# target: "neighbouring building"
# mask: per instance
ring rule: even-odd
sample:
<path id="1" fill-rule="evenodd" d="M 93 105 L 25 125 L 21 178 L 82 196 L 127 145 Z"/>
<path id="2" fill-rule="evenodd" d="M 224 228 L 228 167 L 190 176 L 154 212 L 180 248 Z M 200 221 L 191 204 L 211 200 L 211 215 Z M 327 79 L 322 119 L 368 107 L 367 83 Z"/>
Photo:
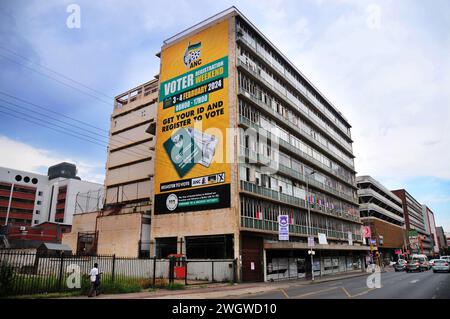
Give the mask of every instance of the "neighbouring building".
<path id="1" fill-rule="evenodd" d="M 402 251 L 402 253 L 407 249 L 406 240 L 406 230 L 404 213 L 402 205 L 402 200 L 376 180 L 370 176 L 357 176 L 360 217 L 365 226 L 369 226 L 371 230 L 371 240 L 375 243 L 374 245 L 379 253 L 382 260 L 387 264 L 391 261 L 396 260 L 396 252 Z"/>
<path id="2" fill-rule="evenodd" d="M 448 247 L 446 236 L 444 230 L 442 226 L 437 226 L 436 229 L 437 238 L 439 250 L 440 255 L 446 254 Z"/>
<path id="3" fill-rule="evenodd" d="M 361 230 L 350 124 L 337 108 L 238 10 L 232 7 L 164 41 L 160 52 L 159 97 L 157 110 L 154 185 L 155 194 L 151 219 L 152 253 L 162 258 L 171 253 L 184 253 L 189 258 L 237 258 L 238 277 L 244 281 L 257 281 L 304 277 L 312 273 L 308 242 L 308 234 L 314 237 L 314 272 L 319 275 L 362 270 L 369 247 L 363 245 Z M 151 166 L 138 165 L 127 169 L 127 175 L 135 174 L 143 178 L 152 173 Z M 121 191 L 110 191 L 115 195 Z"/>
<path id="4" fill-rule="evenodd" d="M 430 233 L 427 227 L 427 216 L 424 212 L 420 203 L 410 194 L 404 189 L 400 189 L 391 191 L 400 198 L 402 202 L 405 218 L 407 234 L 408 244 L 410 253 L 417 253 L 424 254 L 428 256 L 432 256 L 433 246 Z"/>
<path id="5" fill-rule="evenodd" d="M 127 91 L 115 97 L 114 106 L 111 117 L 108 153 L 105 180 L 105 199 L 91 198 L 91 201 L 103 200 L 105 204 L 102 210 L 84 210 L 74 215 L 74 219 L 71 233 L 64 236 L 63 240 L 76 254 L 114 254 L 124 257 L 148 256 L 150 251 L 150 233 L 151 203 L 153 196 L 153 185 L 155 141 L 154 137 L 158 92 L 158 82 L 157 78 Z"/>
<path id="6" fill-rule="evenodd" d="M 77 170 L 75 164 L 65 163 L 60 163 L 49 168 L 47 175 L 40 174 L 7 168 L 0 168 L 0 224 L 3 228 L 2 233 L 6 235 L 11 245 L 24 247 L 28 245 L 37 246 L 41 241 L 60 242 L 62 233 L 70 231 L 73 216 L 76 210 L 76 202 L 78 194 L 90 191 L 96 193 L 103 191 L 102 185 L 82 180 L 76 176 Z M 91 202 L 90 208 L 100 204 Z"/>
<path id="7" fill-rule="evenodd" d="M 433 211 L 426 205 L 422 205 L 422 208 L 424 216 L 426 216 L 425 221 L 427 232 L 429 232 L 429 238 L 432 244 L 431 254 L 430 255 L 431 257 L 435 257 L 439 256 L 439 247 L 437 235 L 436 228 L 435 220 Z"/>

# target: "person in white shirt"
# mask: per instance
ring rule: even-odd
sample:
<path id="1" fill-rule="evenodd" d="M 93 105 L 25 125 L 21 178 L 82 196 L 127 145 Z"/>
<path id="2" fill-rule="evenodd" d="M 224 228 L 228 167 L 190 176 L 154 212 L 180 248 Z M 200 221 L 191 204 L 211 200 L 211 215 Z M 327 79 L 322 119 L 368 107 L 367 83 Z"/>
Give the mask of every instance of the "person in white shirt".
<path id="1" fill-rule="evenodd" d="M 91 269 L 89 274 L 90 278 L 90 283 L 91 285 L 89 293 L 89 297 L 93 297 L 93 296 L 97 295 L 97 277 L 99 274 L 98 265 L 99 264 L 95 263 L 93 268 Z"/>

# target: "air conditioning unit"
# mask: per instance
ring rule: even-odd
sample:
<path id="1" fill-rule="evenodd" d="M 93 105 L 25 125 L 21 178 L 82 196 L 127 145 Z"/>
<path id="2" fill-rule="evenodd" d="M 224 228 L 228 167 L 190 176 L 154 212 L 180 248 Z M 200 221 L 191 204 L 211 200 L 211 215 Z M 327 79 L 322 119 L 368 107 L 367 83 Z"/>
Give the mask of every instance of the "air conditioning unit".
<path id="1" fill-rule="evenodd" d="M 26 227 L 24 226 L 20 226 L 20 231 L 25 231 L 26 229 Z"/>

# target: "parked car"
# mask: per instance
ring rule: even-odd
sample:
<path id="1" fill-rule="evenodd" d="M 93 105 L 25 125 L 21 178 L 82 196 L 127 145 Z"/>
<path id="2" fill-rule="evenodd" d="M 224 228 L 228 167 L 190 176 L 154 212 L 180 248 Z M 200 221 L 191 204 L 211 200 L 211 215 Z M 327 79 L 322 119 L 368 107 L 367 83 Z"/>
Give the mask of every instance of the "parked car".
<path id="1" fill-rule="evenodd" d="M 419 259 L 421 263 L 421 266 L 423 270 L 427 270 L 431 269 L 431 266 L 426 255 L 422 254 L 414 254 L 410 257 L 413 259 Z"/>
<path id="2" fill-rule="evenodd" d="M 439 272 L 450 272 L 450 270 L 449 261 L 448 261 L 444 259 L 438 259 L 436 260 L 435 260 L 433 265 L 432 268 L 434 273 Z"/>
<path id="3" fill-rule="evenodd" d="M 440 256 L 440 259 L 446 260 L 450 262 L 450 256 Z"/>
<path id="4" fill-rule="evenodd" d="M 396 272 L 400 271 L 404 271 L 406 270 L 407 262 L 407 261 L 403 259 L 399 259 L 397 262 L 397 263 L 394 264 L 394 268 Z"/>
<path id="5" fill-rule="evenodd" d="M 435 261 L 440 259 L 433 259 L 429 261 L 430 266 L 433 267 Z"/>
<path id="6" fill-rule="evenodd" d="M 426 256 L 415 256 L 409 261 L 408 262 L 406 266 L 406 272 L 418 271 L 421 272 L 427 270 L 431 269 L 430 268 L 428 260 Z"/>

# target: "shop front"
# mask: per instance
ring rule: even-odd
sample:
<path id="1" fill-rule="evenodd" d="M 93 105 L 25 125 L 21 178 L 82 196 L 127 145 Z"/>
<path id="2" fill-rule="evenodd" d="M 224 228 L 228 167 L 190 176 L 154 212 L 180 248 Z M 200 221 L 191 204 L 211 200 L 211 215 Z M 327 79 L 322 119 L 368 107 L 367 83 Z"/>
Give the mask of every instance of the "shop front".
<path id="1" fill-rule="evenodd" d="M 264 243 L 264 281 L 274 281 L 294 279 L 311 279 L 312 269 L 314 272 L 314 277 L 320 277 L 341 274 L 351 272 L 365 271 L 365 257 L 367 256 L 369 247 L 361 246 L 348 246 L 340 245 L 342 249 L 332 249 L 335 247 L 315 247 L 312 263 L 307 247 L 302 248 L 280 249 L 279 246 L 285 244 L 293 246 L 298 246 L 303 244 L 285 243 Z"/>

